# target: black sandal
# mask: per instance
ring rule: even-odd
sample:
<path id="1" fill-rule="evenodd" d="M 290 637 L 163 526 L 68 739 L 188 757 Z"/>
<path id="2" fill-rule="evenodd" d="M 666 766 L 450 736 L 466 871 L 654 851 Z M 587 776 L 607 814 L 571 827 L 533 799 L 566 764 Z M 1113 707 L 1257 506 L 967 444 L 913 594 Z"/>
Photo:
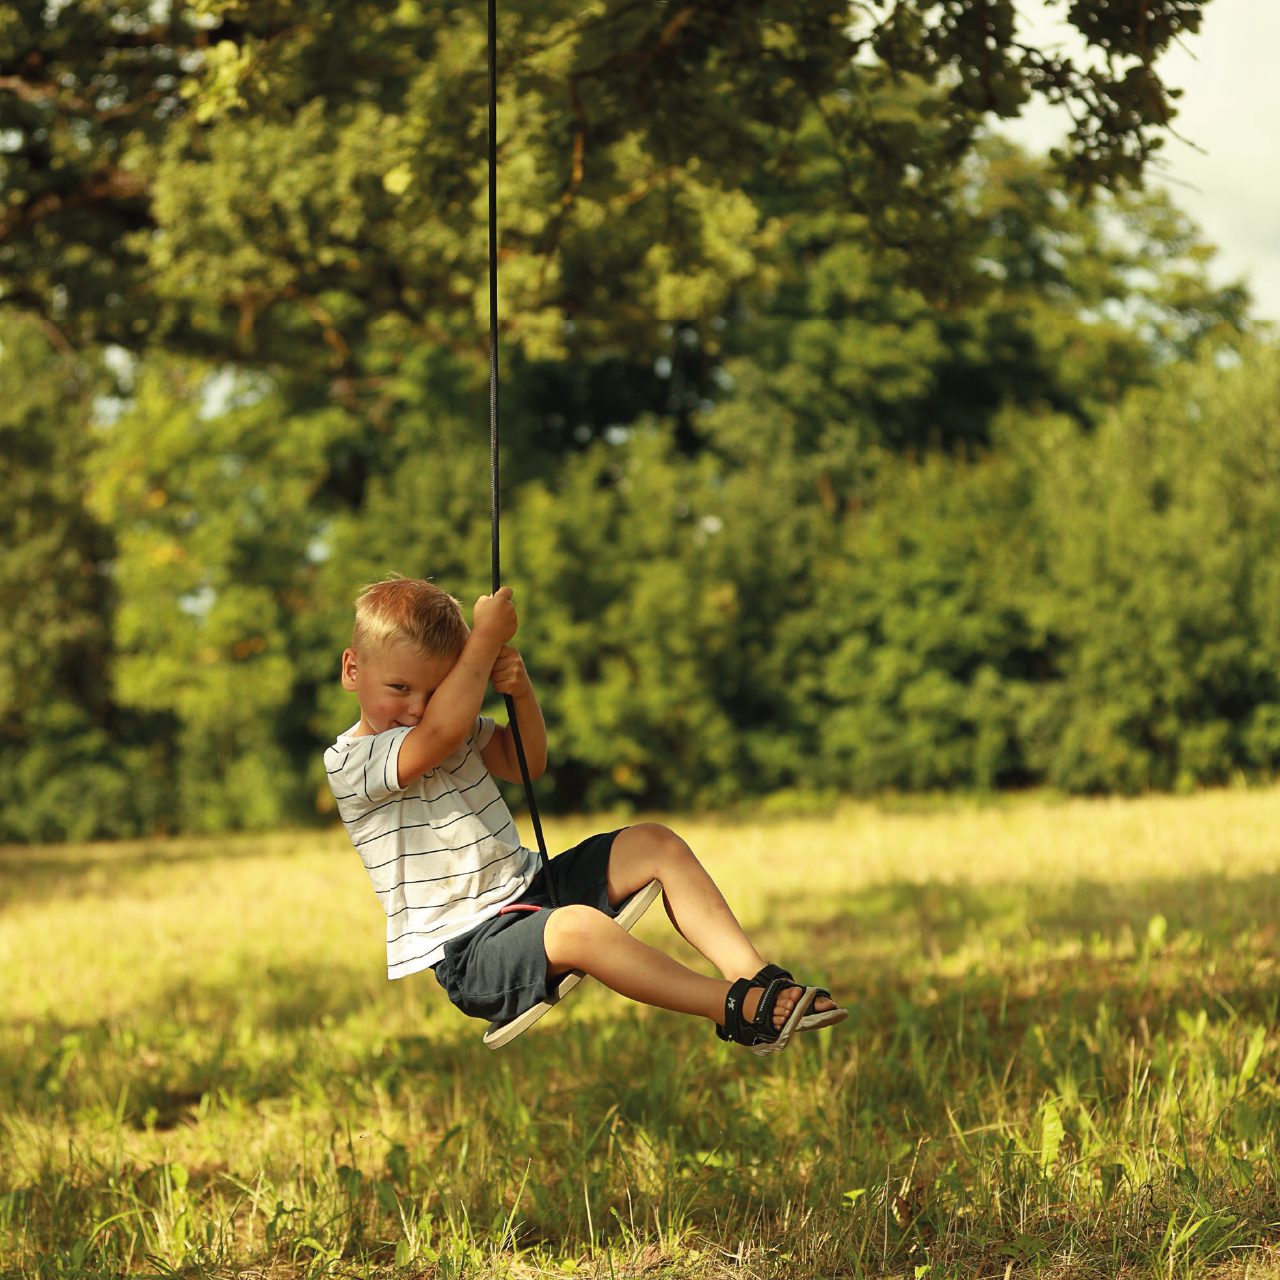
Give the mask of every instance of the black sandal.
<path id="1" fill-rule="evenodd" d="M 798 1021 L 798 1029 L 804 1031 L 820 1029 L 841 1022 L 849 1016 L 848 1010 L 838 1006 L 832 1009 L 807 1013 Z M 784 980 L 788 986 L 803 987 L 788 970 L 774 964 L 768 964 L 758 972 L 753 981 L 758 984 Z M 821 988 L 813 988 L 815 994 L 812 1003 L 821 998 L 831 999 L 834 1005 L 834 998 L 828 990 Z"/>
<path id="2" fill-rule="evenodd" d="M 763 972 L 752 979 L 740 978 L 732 984 L 726 997 L 724 1026 L 716 1026 L 716 1034 L 721 1040 L 743 1044 L 760 1056 L 781 1052 L 787 1045 L 792 1035 L 816 997 L 817 988 L 802 988 L 803 994 L 782 1028 L 773 1026 L 773 1013 L 778 999 L 783 991 L 798 985 L 789 975 L 762 977 Z M 747 994 L 753 987 L 762 991 L 754 1017 L 748 1021 L 742 1014 Z"/>

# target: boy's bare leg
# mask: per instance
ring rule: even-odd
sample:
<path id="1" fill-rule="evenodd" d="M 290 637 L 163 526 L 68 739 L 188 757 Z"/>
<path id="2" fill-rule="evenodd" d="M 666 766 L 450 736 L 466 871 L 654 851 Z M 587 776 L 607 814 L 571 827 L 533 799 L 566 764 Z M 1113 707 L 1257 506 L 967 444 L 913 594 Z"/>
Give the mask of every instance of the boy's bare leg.
<path id="1" fill-rule="evenodd" d="M 615 906 L 655 878 L 663 883 L 665 908 L 677 931 L 729 980 L 755 975 L 766 963 L 747 937 L 717 887 L 685 841 L 660 823 L 644 823 L 621 830 L 613 842 L 608 869 L 609 904 Z M 801 988 L 790 988 L 780 999 L 776 1010 L 790 1009 Z M 834 1002 L 824 997 L 814 1003 L 815 1012 L 834 1008 Z M 747 1001 L 752 1015 L 759 997 L 754 991 Z M 780 1026 L 787 1014 L 775 1011 L 775 1022 Z"/>
<path id="2" fill-rule="evenodd" d="M 706 1017 L 723 1026 L 725 1001 L 732 983 L 696 973 L 666 954 L 639 941 L 601 911 L 582 905 L 570 905 L 550 912 L 543 934 L 550 976 L 556 976 L 571 969 L 581 969 L 625 997 L 668 1010 Z M 794 1007 L 796 987 L 779 995 L 773 1015 L 774 1026 L 780 1028 Z M 755 1015 L 762 992 L 753 988 L 743 1002 L 743 1013 L 748 1021 Z"/>
<path id="3" fill-rule="evenodd" d="M 746 936 L 724 898 L 685 841 L 665 826 L 655 823 L 642 823 L 620 831 L 613 842 L 608 869 L 609 901 L 613 907 L 654 879 L 662 881 L 665 908 L 677 931 L 728 979 L 753 976 L 766 963 Z"/>

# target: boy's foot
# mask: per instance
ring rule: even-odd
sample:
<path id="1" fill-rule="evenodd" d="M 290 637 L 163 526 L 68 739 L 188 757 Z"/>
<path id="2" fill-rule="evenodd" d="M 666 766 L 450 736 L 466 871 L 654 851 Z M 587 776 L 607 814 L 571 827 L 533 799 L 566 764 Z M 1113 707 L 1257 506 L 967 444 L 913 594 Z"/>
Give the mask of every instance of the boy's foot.
<path id="1" fill-rule="evenodd" d="M 788 999 L 793 1009 L 795 1001 L 804 999 L 806 989 L 812 996 L 812 1002 L 802 1013 L 798 1021 L 797 1030 L 810 1031 L 832 1026 L 846 1019 L 849 1015 L 848 1010 L 837 1005 L 829 992 L 822 988 L 801 988 L 790 972 L 774 964 L 767 964 L 756 976 L 755 981 L 768 983 L 780 979 L 785 980 L 789 985 L 779 996 Z"/>
<path id="2" fill-rule="evenodd" d="M 796 1004 L 803 994 L 804 988 L 798 985 L 786 989 L 779 994 L 773 1011 L 772 1023 L 775 1030 L 781 1030 L 786 1023 Z M 749 1022 L 754 1019 L 760 1000 L 764 994 L 762 990 L 753 988 L 748 993 L 743 1002 L 743 1012 L 745 1020 Z M 815 1014 L 827 1013 L 837 1008 L 834 1000 L 826 996 L 819 996 L 812 1003 L 811 1012 Z"/>
<path id="3" fill-rule="evenodd" d="M 811 1009 L 818 992 L 816 987 L 800 988 L 796 996 L 794 979 L 788 974 L 763 980 L 759 974 L 753 978 L 740 978 L 731 983 L 725 999 L 724 1020 L 715 1030 L 719 1039 L 744 1045 L 760 1056 L 775 1054 L 786 1048 L 803 1018 Z M 786 1009 L 785 1016 L 778 1022 L 779 1005 Z"/>

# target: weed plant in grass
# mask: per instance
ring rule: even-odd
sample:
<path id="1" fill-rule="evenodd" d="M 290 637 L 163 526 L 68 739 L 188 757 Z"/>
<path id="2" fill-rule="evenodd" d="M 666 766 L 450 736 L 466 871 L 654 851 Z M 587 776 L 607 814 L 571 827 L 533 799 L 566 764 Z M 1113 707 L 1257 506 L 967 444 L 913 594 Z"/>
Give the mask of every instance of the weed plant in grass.
<path id="1" fill-rule="evenodd" d="M 922 813 L 847 806 L 824 818 L 680 822 L 767 954 L 831 985 L 854 1009 L 850 1021 L 767 1060 L 719 1043 L 705 1024 L 630 1006 L 591 984 L 512 1047 L 493 1055 L 426 975 L 385 982 L 381 915 L 357 859 L 340 835 L 4 850 L 0 862 L 0 1272 L 29 1276 L 459 1275 L 928 1276 L 1261 1274 L 1273 1267 L 1277 1225 L 1276 930 L 1280 893 L 1280 791 L 1123 801 L 939 806 Z M 641 932 L 687 957 L 656 911 Z M 558 823 L 553 844 L 580 839 L 586 823 Z"/>

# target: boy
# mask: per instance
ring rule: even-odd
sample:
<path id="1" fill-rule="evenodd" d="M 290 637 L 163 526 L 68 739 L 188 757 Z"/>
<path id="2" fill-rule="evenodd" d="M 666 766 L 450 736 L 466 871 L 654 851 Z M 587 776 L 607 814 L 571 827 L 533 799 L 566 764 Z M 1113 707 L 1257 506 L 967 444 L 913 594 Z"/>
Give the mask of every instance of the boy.
<path id="1" fill-rule="evenodd" d="M 431 967 L 452 1002 L 468 1015 L 506 1023 L 545 998 L 556 977 L 578 968 L 628 998 L 713 1020 L 719 1036 L 770 1054 L 785 1047 L 795 1030 L 831 1025 L 847 1016 L 822 989 L 800 986 L 786 971 L 763 962 L 687 844 L 663 825 L 645 823 L 590 838 L 548 864 L 563 906 L 553 911 L 537 855 L 523 847 L 493 778 L 521 781 L 511 730 L 479 714 L 487 684 L 512 697 L 532 778 L 540 777 L 546 766 L 546 726 L 522 659 L 510 644 L 518 625 L 510 587 L 477 599 L 469 632 L 456 599 L 427 581 L 395 578 L 367 587 L 357 600 L 352 644 L 342 656 L 342 687 L 359 697 L 360 720 L 325 752 L 326 769 L 339 812 L 387 914 L 388 976 L 395 979 Z M 705 977 L 632 937 L 612 919 L 626 899 L 656 877 L 663 886 L 665 907 L 676 929 L 724 975 L 723 981 Z"/>

